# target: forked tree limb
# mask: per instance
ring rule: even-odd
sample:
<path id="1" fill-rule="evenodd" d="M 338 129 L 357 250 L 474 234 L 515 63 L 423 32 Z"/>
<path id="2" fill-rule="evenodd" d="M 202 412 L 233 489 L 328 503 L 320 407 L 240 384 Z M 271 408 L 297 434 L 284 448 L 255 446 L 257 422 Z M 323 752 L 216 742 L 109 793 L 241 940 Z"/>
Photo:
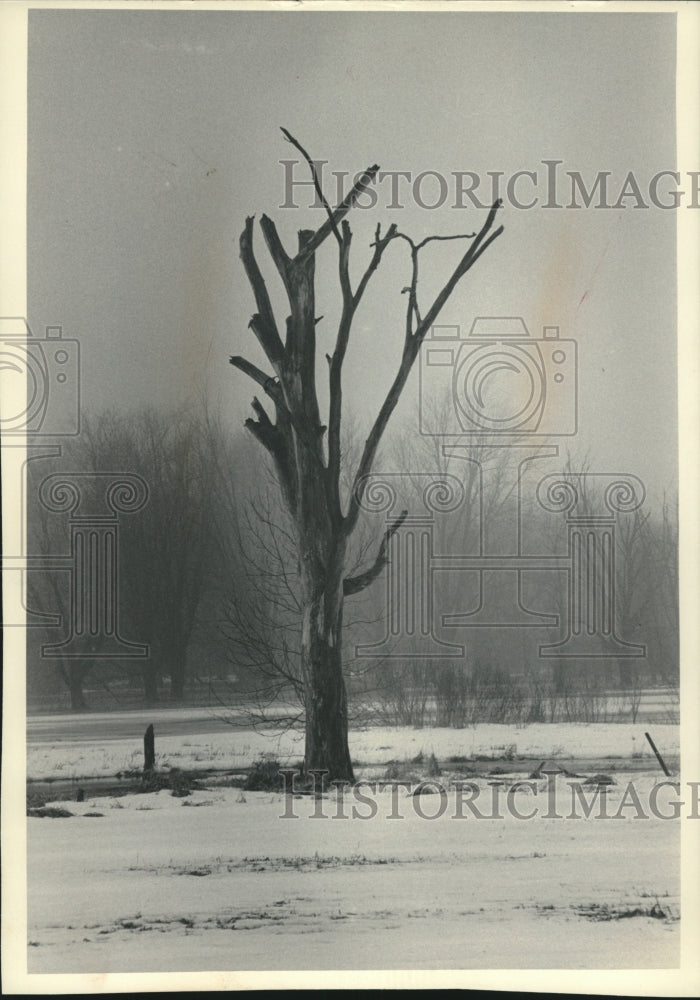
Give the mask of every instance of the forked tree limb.
<path id="1" fill-rule="evenodd" d="M 477 236 L 430 236 L 416 243 L 392 225 L 383 237 L 377 226 L 372 256 L 354 292 L 350 278 L 349 259 L 352 234 L 345 217 L 357 199 L 373 183 L 379 168 L 376 164 L 366 169 L 337 207 L 332 210 L 323 192 L 315 162 L 291 133 L 282 128 L 285 139 L 297 148 L 311 170 L 316 193 L 326 210 L 327 219 L 316 231 L 300 231 L 296 256 L 292 257 L 286 252 L 273 221 L 264 214 L 259 222 L 271 257 L 285 285 L 290 306 L 285 344 L 281 340 L 267 289 L 253 251 L 253 217 L 248 218 L 240 240 L 241 255 L 258 310 L 249 323 L 278 378 L 271 378 L 243 358 L 232 358 L 230 362 L 254 379 L 276 403 L 277 424 L 259 416 L 246 424 L 274 456 L 280 474 L 285 476 L 285 494 L 298 495 L 302 473 L 297 469 L 299 444 L 323 466 L 331 515 L 348 538 L 358 522 L 362 493 L 389 419 L 396 406 L 425 337 L 458 283 L 503 230 L 502 226 L 492 231 L 501 200 L 495 202 Z M 342 415 L 342 370 L 355 314 L 369 282 L 389 244 L 400 237 L 411 245 L 412 271 L 406 315 L 404 345 L 398 370 L 371 428 L 354 475 L 347 514 L 341 514 L 339 491 L 341 454 L 340 435 Z M 339 275 L 342 297 L 342 309 L 333 353 L 329 358 L 329 382 L 328 463 L 325 467 L 321 442 L 324 429 L 320 425 L 315 379 L 314 251 L 333 233 L 339 245 Z M 421 316 L 417 299 L 419 250 L 432 241 L 460 239 L 469 237 L 471 244 L 425 314 Z M 378 559 L 386 555 L 387 537 Z"/>
<path id="2" fill-rule="evenodd" d="M 423 340 L 427 332 L 431 327 L 459 281 L 473 265 L 487 248 L 503 231 L 503 225 L 494 231 L 484 243 L 486 236 L 492 228 L 497 212 L 502 206 L 502 200 L 498 199 L 491 208 L 486 221 L 453 273 L 439 293 L 414 334 L 414 338 Z"/>
<path id="3" fill-rule="evenodd" d="M 381 236 L 381 224 L 377 225 L 375 236 L 375 241 L 371 245 L 374 249 L 374 253 L 358 285 L 354 298 L 355 308 L 357 308 L 370 279 L 380 264 L 382 256 L 388 245 L 398 235 L 396 223 L 392 223 L 384 236 Z"/>
<path id="4" fill-rule="evenodd" d="M 384 252 L 396 233 L 396 225 L 392 224 L 382 237 L 380 223 L 376 227 L 373 255 L 356 289 L 353 293 L 349 272 L 349 253 L 352 236 L 347 220 L 343 220 L 339 259 L 339 273 L 343 304 L 334 351 L 329 363 L 329 395 L 328 472 L 334 512 L 337 518 L 342 519 L 339 490 L 341 450 L 340 446 L 342 411 L 342 368 L 356 311 L 361 301 L 370 279 L 379 266 Z"/>
<path id="5" fill-rule="evenodd" d="M 416 357 L 425 337 L 459 281 L 487 248 L 503 231 L 503 225 L 486 238 L 493 225 L 498 210 L 502 204 L 500 199 L 494 203 L 483 226 L 427 312 L 415 329 L 411 328 L 411 318 L 415 311 L 415 284 L 417 280 L 417 253 L 413 253 L 413 272 L 404 346 L 399 368 L 369 433 L 354 478 L 348 510 L 344 523 L 345 532 L 348 536 L 356 525 L 360 511 L 360 502 L 367 482 L 366 478 L 371 469 L 382 437 L 389 419 L 397 404 L 406 383 Z"/>
<path id="6" fill-rule="evenodd" d="M 412 275 L 409 285 L 401 291 L 409 295 L 405 327 L 405 339 L 410 338 L 414 333 L 414 324 L 416 329 L 421 325 L 421 318 L 418 304 L 417 293 L 419 274 L 419 253 L 429 242 L 444 241 L 451 241 L 461 239 L 476 239 L 477 233 L 463 234 L 455 234 L 446 236 L 434 235 L 426 237 L 418 243 L 404 233 L 396 231 L 395 237 L 406 241 L 411 249 Z"/>

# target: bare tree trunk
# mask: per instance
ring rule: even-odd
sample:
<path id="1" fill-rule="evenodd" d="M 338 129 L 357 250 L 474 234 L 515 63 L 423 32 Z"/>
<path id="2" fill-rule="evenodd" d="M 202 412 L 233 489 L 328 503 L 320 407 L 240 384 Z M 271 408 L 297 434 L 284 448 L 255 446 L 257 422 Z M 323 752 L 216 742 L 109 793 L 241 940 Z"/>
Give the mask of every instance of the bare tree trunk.
<path id="1" fill-rule="evenodd" d="M 317 628 L 310 622 L 305 622 L 305 636 L 309 641 L 304 643 L 303 652 L 305 675 L 308 679 L 305 689 L 306 719 L 305 771 L 320 768 L 329 770 L 332 780 L 355 781 L 348 745 L 348 721 L 346 688 L 343 676 L 340 637 L 341 626 L 339 618 L 327 628 Z"/>
<path id="2" fill-rule="evenodd" d="M 274 408 L 274 421 L 257 396 L 251 401 L 255 417 L 247 419 L 246 426 L 272 458 L 283 497 L 296 531 L 303 614 L 301 652 L 306 720 L 305 767 L 328 770 L 330 780 L 354 780 L 348 745 L 347 699 L 342 670 L 343 596 L 358 593 L 375 579 L 386 565 L 388 540 L 407 516 L 405 510 L 386 534 L 372 566 L 353 577 L 345 577 L 346 545 L 359 520 L 362 496 L 383 435 L 427 334 L 458 283 L 503 229 L 491 231 L 501 201 L 494 203 L 479 233 L 461 234 L 445 238 L 471 241 L 468 248 L 424 314 L 418 304 L 418 252 L 436 237 L 427 237 L 418 244 L 391 225 L 384 236 L 377 225 L 371 258 L 355 287 L 350 275 L 351 230 L 345 217 L 363 192 L 373 183 L 380 166 L 372 165 L 357 179 L 348 195 L 333 209 L 324 197 L 314 161 L 288 130 L 282 129 L 284 136 L 303 155 L 311 171 L 316 191 L 328 217 L 317 230 L 299 230 L 296 255 L 288 255 L 272 219 L 264 214 L 259 221 L 267 248 L 286 290 L 290 311 L 283 340 L 264 278 L 253 250 L 254 218 L 249 216 L 240 238 L 240 254 L 258 308 L 248 324 L 264 352 L 272 374 L 238 355 L 229 360 L 261 388 Z M 387 248 L 397 238 L 410 244 L 411 274 L 404 326 L 404 344 L 398 368 L 370 430 L 354 473 L 346 511 L 341 502 L 342 369 L 357 307 Z M 329 386 L 328 423 L 322 424 L 316 385 L 316 324 L 324 317 L 316 315 L 314 279 L 316 250 L 333 234 L 338 246 L 338 276 L 342 305 L 333 352 L 327 355 Z"/>
<path id="3" fill-rule="evenodd" d="M 336 543 L 334 550 L 322 570 L 309 553 L 305 553 L 306 572 L 302 576 L 304 591 L 304 606 L 301 649 L 306 723 L 305 758 L 305 770 L 322 769 L 329 771 L 329 780 L 355 781 L 349 750 L 347 697 L 342 667 L 343 583 L 342 571 L 345 547 Z"/>

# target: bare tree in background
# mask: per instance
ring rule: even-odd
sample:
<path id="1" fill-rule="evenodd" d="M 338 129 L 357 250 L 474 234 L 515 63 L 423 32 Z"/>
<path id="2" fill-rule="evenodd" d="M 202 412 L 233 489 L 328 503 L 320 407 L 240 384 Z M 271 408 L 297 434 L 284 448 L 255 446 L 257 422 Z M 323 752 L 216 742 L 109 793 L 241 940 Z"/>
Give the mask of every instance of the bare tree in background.
<path id="1" fill-rule="evenodd" d="M 669 721 L 680 722 L 680 639 L 678 497 L 671 500 L 664 496 L 660 517 L 650 520 L 648 527 L 648 538 L 651 560 L 651 570 L 650 575 L 653 585 L 650 603 L 652 626 L 650 638 L 650 656 L 656 677 L 670 690 L 671 700 L 668 715 Z"/>
<path id="2" fill-rule="evenodd" d="M 27 681 L 39 691 L 47 691 L 46 670 L 53 666 L 69 694 L 71 711 L 78 712 L 87 708 L 84 691 L 85 680 L 97 665 L 94 659 L 64 657 L 59 655 L 44 658 L 41 646 L 57 643 L 57 626 L 50 626 L 27 630 L 28 661 L 27 666 Z M 51 512 L 38 500 L 40 483 L 51 472 L 59 470 L 55 458 L 50 465 L 43 463 L 29 463 L 27 474 L 27 526 L 30 551 L 33 556 L 52 557 L 64 552 L 67 546 L 65 525 L 62 519 Z M 69 591 L 70 581 L 66 570 L 46 567 L 32 569 L 27 575 L 27 595 L 29 610 L 54 617 L 65 631 L 70 621 Z"/>
<path id="3" fill-rule="evenodd" d="M 245 424 L 271 457 L 294 532 L 302 613 L 301 652 L 305 716 L 305 768 L 326 770 L 330 780 L 355 780 L 348 745 L 348 707 L 342 664 L 342 636 L 344 597 L 364 590 L 386 565 L 388 540 L 402 523 L 405 513 L 386 532 L 372 563 L 355 576 L 347 576 L 346 560 L 349 541 L 359 521 L 362 497 L 384 432 L 404 388 L 423 341 L 458 283 L 503 230 L 493 228 L 500 202 L 495 202 L 477 235 L 428 238 L 417 243 L 392 224 L 384 235 L 377 225 L 372 255 L 358 283 L 353 287 L 350 272 L 351 229 L 345 217 L 360 196 L 373 182 L 380 167 L 370 166 L 339 205 L 332 209 L 324 196 L 314 161 L 292 135 L 283 129 L 285 137 L 296 147 L 309 165 L 318 197 L 326 209 L 327 219 L 317 230 L 299 230 L 296 254 L 288 255 L 273 221 L 265 214 L 259 220 L 267 248 L 285 288 L 290 309 L 283 338 L 253 246 L 254 218 L 249 216 L 240 239 L 240 254 L 258 309 L 249 323 L 273 371 L 264 371 L 244 358 L 232 357 L 230 362 L 259 385 L 273 406 L 274 421 L 256 396 L 253 400 L 254 417 Z M 342 371 L 355 316 L 368 284 L 389 245 L 398 238 L 410 247 L 411 275 L 408 286 L 401 359 L 391 386 L 373 422 L 352 477 L 352 488 L 345 504 L 341 495 Z M 327 423 L 321 421 L 316 382 L 316 327 L 315 274 L 316 252 L 331 235 L 338 246 L 338 276 L 342 305 L 333 354 L 327 355 L 330 393 Z M 469 239 L 469 247 L 431 304 L 422 310 L 418 298 L 419 254 L 431 239 Z"/>
<path id="4" fill-rule="evenodd" d="M 304 692 L 300 666 L 301 609 L 297 576 L 294 540 L 288 520 L 270 484 L 262 484 L 250 498 L 232 494 L 228 506 L 217 505 L 218 535 L 222 542 L 222 570 L 217 626 L 226 641 L 226 657 L 235 674 L 235 689 L 220 699 L 225 708 L 230 708 L 230 694 L 245 695 L 244 715 L 249 722 L 289 726 L 303 721 Z M 227 484 L 223 479 L 219 482 L 225 491 Z"/>
<path id="5" fill-rule="evenodd" d="M 616 689 L 618 702 L 635 722 L 641 707 L 644 685 L 661 682 L 672 690 L 678 675 L 678 568 L 677 525 L 665 500 L 660 513 L 647 500 L 644 506 L 619 514 L 615 526 L 614 635 L 631 648 L 628 655 L 618 655 L 619 646 L 610 646 L 604 637 L 598 637 L 601 661 L 585 663 L 569 658 L 552 657 L 553 687 L 550 697 L 573 701 L 587 693 L 591 699 Z M 577 514 L 594 520 L 606 509 L 600 485 L 591 471 L 589 458 L 576 459 L 569 454 L 561 476 L 573 484 L 578 497 Z M 542 575 L 546 601 L 565 623 L 569 598 L 566 572 L 559 570 Z M 566 549 L 565 521 L 539 515 L 541 545 L 555 554 Z M 588 567 L 589 581 L 600 594 L 608 584 L 603 577 L 603 560 L 597 559 Z M 591 717 L 584 721 L 599 721 Z"/>
<path id="6" fill-rule="evenodd" d="M 518 456 L 487 437 L 464 435 L 456 437 L 450 432 L 455 404 L 451 386 L 446 386 L 444 392 L 423 399 L 421 419 L 414 413 L 386 438 L 382 471 L 400 473 L 399 486 L 402 504 L 411 511 L 421 509 L 426 473 L 438 479 L 448 476 L 456 477 L 464 489 L 464 499 L 458 510 L 436 517 L 433 526 L 435 553 L 455 556 L 480 554 L 485 534 L 498 531 L 503 514 L 513 514 L 508 501 L 517 491 Z M 474 686 L 482 680 L 475 675 L 497 674 L 498 656 L 504 652 L 495 648 L 493 633 L 486 637 L 479 628 L 462 631 L 459 640 L 467 643 L 464 659 L 445 657 L 371 660 L 371 672 L 364 690 L 367 700 L 382 720 L 409 725 L 423 725 L 431 721 L 438 725 L 461 725 L 466 713 L 466 701 Z M 463 601 L 475 574 L 465 573 L 456 587 L 452 582 L 449 590 Z M 511 649 L 516 638 L 511 628 L 507 639 Z M 383 601 L 375 584 L 375 600 Z M 403 637 L 407 646 L 411 647 L 411 638 Z M 413 638 L 418 649 L 419 638 L 417 634 Z M 458 458 L 452 449 L 459 445 Z M 440 573 L 432 583 L 438 584 Z M 463 610 L 461 605 L 450 610 Z"/>
<path id="7" fill-rule="evenodd" d="M 170 679 L 170 699 L 179 703 L 184 697 L 187 654 L 205 584 L 205 575 L 215 543 L 210 515 L 215 471 L 213 456 L 218 448 L 217 429 L 204 410 L 195 413 L 184 410 L 160 415 L 151 410 L 125 415 L 106 413 L 86 423 L 82 438 L 91 470 L 122 469 L 139 473 L 149 485 L 149 504 L 124 528 L 121 538 L 121 564 L 122 568 L 121 613 L 130 622 L 130 633 L 150 646 L 150 656 L 140 662 L 146 703 L 159 701 L 159 681 L 164 675 Z"/>

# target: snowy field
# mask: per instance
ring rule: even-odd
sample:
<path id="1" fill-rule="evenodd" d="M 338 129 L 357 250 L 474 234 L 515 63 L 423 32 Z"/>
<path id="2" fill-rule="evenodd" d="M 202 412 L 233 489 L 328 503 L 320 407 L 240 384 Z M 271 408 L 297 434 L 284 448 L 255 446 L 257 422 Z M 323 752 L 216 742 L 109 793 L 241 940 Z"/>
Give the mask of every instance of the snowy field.
<path id="1" fill-rule="evenodd" d="M 69 818 L 28 818 L 28 960 L 30 973 L 287 970 L 302 969 L 667 969 L 679 966 L 679 823 L 649 814 L 650 795 L 664 777 L 645 747 L 642 728 L 623 725 L 480 726 L 467 730 L 373 729 L 352 733 L 351 749 L 360 777 L 372 777 L 391 760 L 408 764 L 420 753 L 439 757 L 445 792 L 416 796 L 397 786 L 366 793 L 370 805 L 349 794 L 340 803 L 335 789 L 318 799 L 214 786 L 177 799 L 169 791 L 61 802 Z M 303 755 L 298 739 L 232 732 L 157 739 L 160 766 L 233 768 L 250 764 L 264 751 L 292 763 Z M 30 746 L 29 775 L 42 778 L 110 774 L 141 765 L 141 749 L 128 740 L 98 747 L 88 743 Z M 572 785 L 585 790 L 582 777 L 542 778 L 517 791 L 518 757 L 611 759 L 615 784 L 600 792 L 590 816 L 572 819 Z M 474 764 L 471 790 L 478 817 L 454 786 L 449 756 L 513 759 L 495 778 L 486 762 Z M 662 754 L 678 755 L 678 728 L 655 726 L 653 734 Z M 675 791 L 666 785 L 659 794 L 657 811 L 669 814 Z M 650 818 L 635 819 L 638 809 L 629 806 L 629 780 Z"/>
<path id="2" fill-rule="evenodd" d="M 648 761 L 650 770 L 659 767 L 644 736 L 645 726 L 640 724 L 534 724 L 522 727 L 484 724 L 464 729 L 393 727 L 375 727 L 351 730 L 350 749 L 353 761 L 358 766 L 379 764 L 393 760 L 410 760 L 422 752 L 426 756 L 434 753 L 440 760 L 455 756 L 496 758 L 500 757 L 577 758 L 630 758 Z M 300 731 L 281 733 L 231 729 L 223 732 L 206 732 L 206 717 L 200 719 L 202 733 L 159 737 L 158 713 L 143 713 L 143 727 L 154 721 L 157 767 L 177 767 L 190 770 L 229 769 L 248 766 L 261 756 L 271 754 L 285 764 L 299 762 L 303 757 L 303 735 Z M 96 739 L 75 741 L 65 739 L 59 743 L 41 742 L 28 746 L 27 777 L 35 780 L 49 778 L 75 780 L 95 776 L 109 776 L 143 767 L 143 745 L 140 736 L 129 740 Z M 653 739 L 661 753 L 677 757 L 679 750 L 679 727 L 672 725 L 651 726 Z M 111 717 L 102 716 L 107 726 Z"/>
<path id="3" fill-rule="evenodd" d="M 322 803 L 326 819 L 310 818 L 320 803 L 306 798 L 293 800 L 298 819 L 282 818 L 286 803 L 282 795 L 219 789 L 176 800 L 166 792 L 64 805 L 77 815 L 67 820 L 29 819 L 29 972 L 93 972 L 371 968 L 669 968 L 679 965 L 679 826 L 672 821 L 518 819 L 454 819 L 454 793 L 441 819 L 422 819 L 407 797 L 397 799 L 402 820 L 389 820 L 391 792 L 382 793 L 376 819 L 336 819 L 334 796 Z M 424 815 L 437 813 L 438 796 L 425 796 Z"/>

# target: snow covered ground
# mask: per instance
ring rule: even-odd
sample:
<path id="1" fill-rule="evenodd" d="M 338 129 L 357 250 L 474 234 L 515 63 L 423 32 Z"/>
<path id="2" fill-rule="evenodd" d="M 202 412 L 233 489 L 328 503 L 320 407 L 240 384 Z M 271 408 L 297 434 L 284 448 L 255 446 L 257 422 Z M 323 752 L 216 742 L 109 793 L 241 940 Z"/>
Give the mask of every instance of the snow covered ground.
<path id="1" fill-rule="evenodd" d="M 386 968 L 670 968 L 679 963 L 679 825 L 669 820 L 608 819 L 517 819 L 506 809 L 495 819 L 457 818 L 457 792 L 448 791 L 445 811 L 439 819 L 440 795 L 422 796 L 419 805 L 407 793 L 377 792 L 378 814 L 369 820 L 370 809 L 342 810 L 349 818 L 339 818 L 335 791 L 321 801 L 227 788 L 196 792 L 183 800 L 166 792 L 62 804 L 75 815 L 67 819 L 29 819 L 29 972 L 125 972 L 129 971 Z M 618 809 L 624 778 L 607 795 L 612 814 Z M 635 776 L 642 801 L 656 778 Z M 529 814 L 536 792 L 525 792 L 518 812 Z M 291 805 L 297 818 L 282 818 Z M 568 796 L 560 813 L 570 814 Z"/>
<path id="2" fill-rule="evenodd" d="M 563 724 L 534 724 L 522 727 L 482 724 L 464 729 L 393 727 L 376 727 L 352 730 L 350 736 L 350 748 L 353 761 L 360 766 L 396 760 L 410 760 L 421 752 L 427 756 L 433 753 L 440 759 L 456 756 L 472 757 L 529 756 L 545 759 L 560 757 L 616 757 L 648 760 L 650 769 L 658 766 L 644 735 L 645 726 L 628 724 Z M 285 764 L 303 759 L 303 733 L 296 731 L 281 733 L 231 729 L 223 732 L 206 732 L 206 718 L 201 720 L 203 732 L 184 736 L 159 736 L 158 714 L 144 715 L 143 726 L 154 721 L 157 766 L 197 770 L 245 767 L 264 754 L 272 754 Z M 27 777 L 34 780 L 48 778 L 78 779 L 91 776 L 108 776 L 143 767 L 143 739 L 135 738 L 128 740 L 103 739 L 35 743 L 28 746 Z M 652 727 L 652 735 L 661 754 L 677 755 L 679 751 L 679 726 L 658 724 Z M 109 716 L 105 716 L 105 726 L 109 725 Z"/>
<path id="3" fill-rule="evenodd" d="M 445 794 L 410 795 L 405 788 L 365 791 L 374 807 L 351 796 L 340 806 L 335 789 L 320 799 L 215 787 L 178 799 L 168 791 L 58 803 L 73 814 L 67 818 L 28 818 L 28 960 L 30 973 L 287 970 L 302 969 L 667 969 L 679 966 L 679 822 L 653 815 L 647 804 L 662 776 L 653 757 L 638 771 L 644 730 L 626 725 L 479 726 L 468 730 L 373 729 L 352 733 L 351 751 L 361 773 L 390 760 L 408 762 L 418 755 L 513 758 L 513 775 L 488 776 L 488 765 L 477 768 L 478 819 L 444 773 Z M 161 764 L 189 768 L 245 766 L 265 751 L 291 763 L 303 756 L 299 739 L 234 732 L 156 739 Z M 596 806 L 589 817 L 572 818 L 572 778 L 543 779 L 507 797 L 520 754 L 543 759 L 618 757 L 613 784 L 594 801 L 605 800 L 606 819 Z M 142 749 L 129 742 L 45 744 L 30 747 L 29 774 L 35 777 L 76 777 L 140 766 Z M 656 726 L 653 734 L 662 753 L 678 753 L 678 728 Z M 675 790 L 663 786 L 656 811 L 670 813 Z M 630 779 L 649 818 L 640 819 L 627 790 Z M 546 790 L 558 794 L 552 816 Z M 624 768 L 634 753 L 635 773 Z"/>

